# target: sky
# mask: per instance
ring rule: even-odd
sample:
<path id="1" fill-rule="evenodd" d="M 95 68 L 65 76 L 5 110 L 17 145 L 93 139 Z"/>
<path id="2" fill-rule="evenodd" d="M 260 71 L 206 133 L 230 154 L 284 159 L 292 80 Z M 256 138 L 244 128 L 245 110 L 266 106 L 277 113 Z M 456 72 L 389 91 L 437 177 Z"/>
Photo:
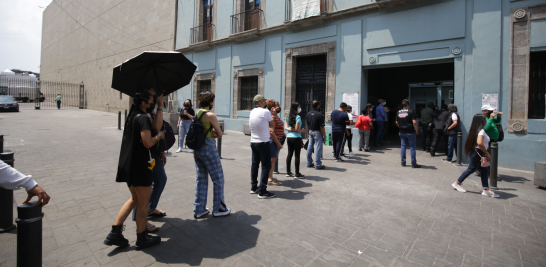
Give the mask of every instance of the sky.
<path id="1" fill-rule="evenodd" d="M 0 0 L 0 71 L 7 69 L 19 69 L 36 72 L 40 72 L 40 65 L 41 35 L 42 25 L 42 14 L 44 10 L 53 0 Z"/>

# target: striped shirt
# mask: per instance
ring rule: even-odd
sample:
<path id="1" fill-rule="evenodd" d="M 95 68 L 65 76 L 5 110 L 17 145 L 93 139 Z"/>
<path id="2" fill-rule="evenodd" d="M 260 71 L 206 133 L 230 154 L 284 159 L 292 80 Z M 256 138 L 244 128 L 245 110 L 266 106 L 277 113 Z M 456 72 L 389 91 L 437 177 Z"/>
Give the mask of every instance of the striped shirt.
<path id="1" fill-rule="evenodd" d="M 283 123 L 278 116 L 274 115 L 273 114 L 273 118 L 275 122 L 275 128 L 274 132 L 277 137 L 280 138 L 284 137 L 284 125 Z"/>

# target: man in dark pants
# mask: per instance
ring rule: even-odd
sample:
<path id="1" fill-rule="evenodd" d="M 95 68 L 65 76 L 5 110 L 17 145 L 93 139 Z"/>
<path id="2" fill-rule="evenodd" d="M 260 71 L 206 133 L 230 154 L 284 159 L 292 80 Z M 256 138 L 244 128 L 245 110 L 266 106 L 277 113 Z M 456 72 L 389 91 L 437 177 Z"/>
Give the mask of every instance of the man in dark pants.
<path id="1" fill-rule="evenodd" d="M 279 150 L 281 147 L 274 132 L 275 127 L 275 123 L 269 110 L 265 108 L 267 99 L 262 95 L 256 95 L 253 100 L 254 104 L 257 106 L 250 112 L 249 125 L 251 132 L 252 165 L 251 166 L 251 194 L 259 194 L 258 198 L 263 199 L 274 198 L 276 194 L 266 191 L 269 174 L 271 167 L 271 157 L 270 138 L 274 140 Z M 258 175 L 258 170 L 261 162 L 262 168 L 261 178 L 259 188 L 257 179 Z"/>
<path id="2" fill-rule="evenodd" d="M 61 94 L 58 94 L 55 100 L 57 104 L 57 108 L 60 109 L 61 105 L 61 98 L 62 98 Z"/>
<path id="3" fill-rule="evenodd" d="M 411 161 L 412 168 L 421 168 L 421 166 L 417 164 L 416 155 L 416 141 L 418 133 L 418 129 L 414 110 L 409 109 L 409 102 L 406 98 L 402 102 L 403 108 L 397 112 L 396 124 L 399 128 L 399 135 L 401 139 L 401 166 L 406 166 L 406 148 L 410 147 Z"/>
<path id="4" fill-rule="evenodd" d="M 341 148 L 344 136 L 346 133 L 346 126 L 351 122 L 348 120 L 348 116 L 346 112 L 347 106 L 346 102 L 342 102 L 339 109 L 332 111 L 331 115 L 332 125 L 332 136 L 334 148 L 334 156 L 337 162 L 341 162 L 347 159 L 347 158 L 340 156 Z"/>
<path id="5" fill-rule="evenodd" d="M 451 104 L 447 107 L 451 114 L 448 117 L 447 124 L 448 146 L 447 158 L 443 159 L 444 162 L 452 163 L 454 152 L 457 146 L 457 135 L 460 130 L 460 118 L 457 112 L 458 110 L 456 104 Z"/>
<path id="6" fill-rule="evenodd" d="M 425 107 L 421 112 L 421 116 L 420 125 L 423 131 L 424 136 L 423 141 L 423 151 L 425 151 L 429 152 L 430 150 L 433 135 L 432 132 L 434 128 L 434 121 L 436 118 L 436 112 L 432 109 L 434 108 L 434 104 L 432 102 L 428 102 L 426 109 Z"/>
<path id="7" fill-rule="evenodd" d="M 433 133 L 434 137 L 430 148 L 430 152 L 431 156 L 435 156 L 436 148 L 438 144 L 441 140 L 439 139 L 443 138 L 444 142 L 444 150 L 447 154 L 448 148 L 448 135 L 444 133 L 445 126 L 449 117 L 450 113 L 447 109 L 447 105 L 443 104 L 440 111 L 439 111 L 435 121 Z"/>

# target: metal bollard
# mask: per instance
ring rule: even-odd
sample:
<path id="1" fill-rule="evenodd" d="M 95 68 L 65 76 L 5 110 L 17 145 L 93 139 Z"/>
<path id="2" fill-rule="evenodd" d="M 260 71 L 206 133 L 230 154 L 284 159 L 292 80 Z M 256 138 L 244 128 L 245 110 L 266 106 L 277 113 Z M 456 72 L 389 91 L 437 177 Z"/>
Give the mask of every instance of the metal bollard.
<path id="1" fill-rule="evenodd" d="M 27 203 L 17 206 L 18 213 L 18 217 L 16 221 L 18 226 L 17 237 L 17 266 L 20 267 L 42 266 L 42 219 L 44 215 L 42 211 L 40 203 L 36 201 L 31 201 Z"/>
<path id="2" fill-rule="evenodd" d="M 277 160 L 275 162 L 273 173 L 274 174 L 279 174 L 278 167 L 278 157 Z"/>
<path id="3" fill-rule="evenodd" d="M 0 187 L 0 233 L 9 232 L 17 227 L 13 224 L 13 200 L 14 202 L 13 194 L 13 190 L 8 190 Z M 13 167 L 14 165 L 14 153 L 12 152 L 0 153 L 0 159 L 5 163 Z"/>
<path id="4" fill-rule="evenodd" d="M 217 139 L 217 148 L 220 159 L 222 159 L 221 153 L 222 141 L 222 137 L 218 138 Z M 222 123 L 219 125 L 223 134 L 224 131 L 224 124 Z"/>
<path id="5" fill-rule="evenodd" d="M 4 140 L 3 135 L 0 135 L 0 153 L 3 153 L 3 146 Z"/>
<path id="6" fill-rule="evenodd" d="M 121 130 L 121 111 L 119 111 L 118 114 L 118 130 Z"/>
<path id="7" fill-rule="evenodd" d="M 498 189 L 497 185 L 498 167 L 498 143 L 496 142 L 491 142 L 490 145 L 491 145 L 490 150 L 491 159 L 490 162 L 490 185 L 491 189 Z"/>
<path id="8" fill-rule="evenodd" d="M 462 134 L 463 136 L 462 132 L 458 132 L 457 135 L 457 160 L 456 165 L 458 166 L 462 166 L 462 145 L 463 141 Z"/>

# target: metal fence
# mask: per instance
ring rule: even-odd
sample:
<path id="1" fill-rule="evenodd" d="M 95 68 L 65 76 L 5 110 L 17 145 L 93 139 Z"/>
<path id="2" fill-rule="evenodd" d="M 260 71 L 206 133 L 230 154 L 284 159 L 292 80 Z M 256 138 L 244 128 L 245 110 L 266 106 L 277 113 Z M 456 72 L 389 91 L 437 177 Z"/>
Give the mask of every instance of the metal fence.
<path id="1" fill-rule="evenodd" d="M 215 25 L 213 24 L 207 24 L 192 28 L 191 29 L 191 39 L 191 43 L 189 44 L 194 44 L 206 41 L 212 41 L 213 39 L 214 29 Z"/>
<path id="2" fill-rule="evenodd" d="M 262 29 L 263 11 L 260 9 L 253 9 L 237 14 L 231 16 L 231 34 L 236 34 L 238 33 L 255 29 Z"/>
<path id="3" fill-rule="evenodd" d="M 83 83 L 77 84 L 65 82 L 51 81 L 47 81 L 6 76 L 2 76 L 0 79 L 0 95 L 8 95 L 13 96 L 19 105 L 19 109 L 51 109 L 58 108 L 58 104 L 56 100 L 59 94 L 61 98 L 60 105 L 60 109 L 81 109 L 85 108 L 85 104 L 84 100 L 85 96 L 84 87 Z"/>

